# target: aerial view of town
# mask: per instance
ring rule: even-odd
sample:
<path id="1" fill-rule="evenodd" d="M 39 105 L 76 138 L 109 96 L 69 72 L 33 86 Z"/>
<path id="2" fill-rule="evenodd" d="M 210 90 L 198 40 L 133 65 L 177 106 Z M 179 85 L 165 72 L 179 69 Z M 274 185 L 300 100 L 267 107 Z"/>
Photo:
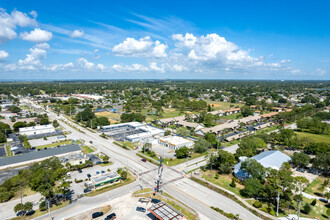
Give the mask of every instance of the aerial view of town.
<path id="1" fill-rule="evenodd" d="M 111 220 L 262 220 L 330 220 L 330 2 L 326 1 L 243 0 L 227 1 L 173 1 L 82 1 L 2 0 L 0 4 L 0 220 L 18 219 L 57 220 L 84 220 L 88 219 Z"/>

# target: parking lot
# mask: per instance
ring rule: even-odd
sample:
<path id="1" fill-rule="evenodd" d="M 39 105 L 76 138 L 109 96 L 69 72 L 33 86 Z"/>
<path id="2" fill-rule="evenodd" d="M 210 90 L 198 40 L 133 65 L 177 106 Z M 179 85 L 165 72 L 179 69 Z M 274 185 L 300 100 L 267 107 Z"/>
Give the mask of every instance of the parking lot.
<path id="1" fill-rule="evenodd" d="M 156 153 L 163 157 L 168 158 L 173 158 L 175 154 L 175 150 L 161 145 L 159 144 L 155 144 L 153 145 L 152 146 L 152 150 Z"/>
<path id="2" fill-rule="evenodd" d="M 109 172 L 106 170 L 110 169 L 112 171 L 117 171 L 118 167 L 119 168 L 121 167 L 117 164 L 113 164 L 108 166 L 103 167 L 98 165 L 97 166 L 89 167 L 81 170 L 83 171 L 80 173 L 77 171 L 72 171 L 70 172 L 71 178 L 72 183 L 70 187 L 74 192 L 74 196 L 72 197 L 83 194 L 84 188 L 84 183 L 87 178 L 88 180 L 87 174 L 91 174 L 89 175 L 94 176 L 96 175 L 96 172 L 100 172 L 102 171 Z M 80 179 L 84 180 L 83 182 L 79 183 L 75 183 L 74 181 L 75 179 L 80 180 Z"/>
<path id="3" fill-rule="evenodd" d="M 292 169 L 293 173 L 294 178 L 295 177 L 298 176 L 302 176 L 309 180 L 310 183 L 318 177 L 318 175 L 315 175 L 311 173 L 306 171 L 304 172 L 297 171 L 296 169 Z"/>
<path id="4" fill-rule="evenodd" d="M 33 147 L 35 147 L 45 145 L 51 144 L 56 142 L 57 140 L 58 142 L 57 136 L 50 136 L 52 137 L 47 137 L 47 140 L 45 140 L 42 138 L 29 140 L 30 145 Z"/>

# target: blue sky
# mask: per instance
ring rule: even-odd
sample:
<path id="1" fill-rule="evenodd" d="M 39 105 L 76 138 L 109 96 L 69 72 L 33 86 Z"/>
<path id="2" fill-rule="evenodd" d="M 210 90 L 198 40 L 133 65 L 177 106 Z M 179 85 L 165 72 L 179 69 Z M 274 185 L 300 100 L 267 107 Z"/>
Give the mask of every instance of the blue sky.
<path id="1" fill-rule="evenodd" d="M 1 0 L 0 5 L 0 78 L 5 79 L 161 79 L 169 78 L 177 79 L 330 79 L 330 1 L 214 1 L 142 1 L 69 1 Z"/>

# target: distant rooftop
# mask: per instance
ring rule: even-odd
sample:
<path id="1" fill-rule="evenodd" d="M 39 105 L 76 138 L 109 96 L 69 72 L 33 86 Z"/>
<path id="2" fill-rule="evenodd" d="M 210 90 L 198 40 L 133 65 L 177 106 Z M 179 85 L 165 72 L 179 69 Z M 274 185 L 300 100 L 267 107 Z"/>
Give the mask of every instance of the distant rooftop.
<path id="1" fill-rule="evenodd" d="M 35 126 L 27 127 L 19 128 L 19 132 L 33 131 L 37 130 L 41 130 L 54 128 L 52 124 L 47 124 L 49 125 L 45 125 Z"/>
<path id="2" fill-rule="evenodd" d="M 0 167 L 2 166 L 14 164 L 29 161 L 35 160 L 37 159 L 49 157 L 58 155 L 77 151 L 79 151 L 82 149 L 76 144 L 73 144 L 69 145 L 65 145 L 60 147 L 50 148 L 46 150 L 34 151 L 27 153 L 19 155 L 8 157 L 0 158 Z"/>
<path id="3" fill-rule="evenodd" d="M 183 214 L 167 204 L 168 203 L 163 202 L 159 202 L 148 209 L 149 211 L 159 219 L 162 220 L 179 220 L 184 219 L 185 216 Z"/>

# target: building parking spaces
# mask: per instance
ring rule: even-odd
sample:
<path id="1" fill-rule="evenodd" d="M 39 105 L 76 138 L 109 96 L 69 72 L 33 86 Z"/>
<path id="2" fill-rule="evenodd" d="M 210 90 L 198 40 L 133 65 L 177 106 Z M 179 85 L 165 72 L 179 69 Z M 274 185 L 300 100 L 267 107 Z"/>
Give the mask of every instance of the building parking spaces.
<path id="1" fill-rule="evenodd" d="M 164 135 L 165 131 L 161 129 L 147 125 L 145 125 L 139 122 L 132 122 L 128 123 L 125 123 L 106 126 L 103 126 L 99 131 L 104 133 L 110 137 L 115 139 L 117 141 L 123 141 L 138 142 L 138 141 L 142 142 L 147 139 L 148 139 L 157 135 Z"/>

